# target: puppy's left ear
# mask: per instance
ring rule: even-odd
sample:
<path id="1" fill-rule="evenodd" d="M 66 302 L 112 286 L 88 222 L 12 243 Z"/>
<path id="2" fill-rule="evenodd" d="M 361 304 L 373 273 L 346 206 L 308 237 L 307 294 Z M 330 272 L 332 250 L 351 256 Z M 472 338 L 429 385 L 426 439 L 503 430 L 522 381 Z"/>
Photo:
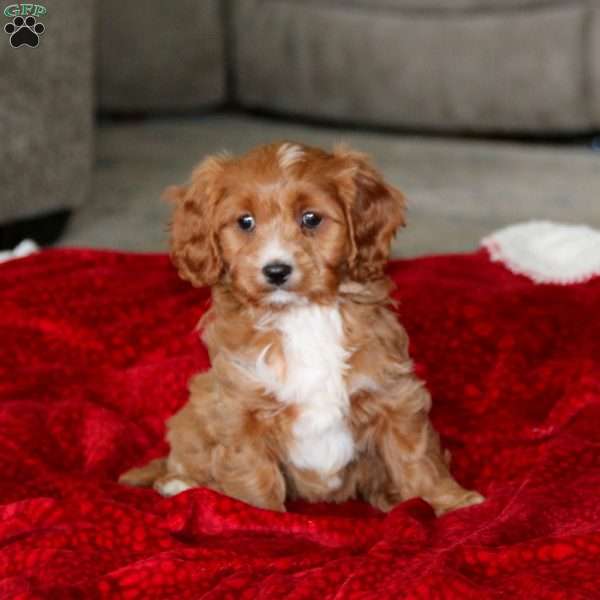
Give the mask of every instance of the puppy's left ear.
<path id="1" fill-rule="evenodd" d="M 351 251 L 348 262 L 349 273 L 352 279 L 359 281 L 372 281 L 383 277 L 386 263 L 389 258 L 391 242 L 398 228 L 405 225 L 405 215 L 406 203 L 404 195 L 397 189 L 384 181 L 383 176 L 370 163 L 366 156 L 342 146 L 334 148 L 333 157 L 339 162 L 338 191 L 344 203 L 349 230 Z"/>

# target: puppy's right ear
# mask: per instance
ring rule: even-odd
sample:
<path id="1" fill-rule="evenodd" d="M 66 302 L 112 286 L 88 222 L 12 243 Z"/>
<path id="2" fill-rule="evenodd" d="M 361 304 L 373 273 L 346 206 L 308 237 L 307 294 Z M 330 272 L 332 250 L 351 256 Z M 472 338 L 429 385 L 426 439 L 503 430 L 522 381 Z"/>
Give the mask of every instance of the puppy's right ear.
<path id="1" fill-rule="evenodd" d="M 170 186 L 163 195 L 174 204 L 170 230 L 170 253 L 172 261 L 181 277 L 197 287 L 214 285 L 220 277 L 223 267 L 218 244 L 215 222 L 216 206 L 222 193 L 219 183 L 223 172 L 225 157 L 211 157 L 202 162 L 193 172 L 190 184 L 183 186 Z"/>

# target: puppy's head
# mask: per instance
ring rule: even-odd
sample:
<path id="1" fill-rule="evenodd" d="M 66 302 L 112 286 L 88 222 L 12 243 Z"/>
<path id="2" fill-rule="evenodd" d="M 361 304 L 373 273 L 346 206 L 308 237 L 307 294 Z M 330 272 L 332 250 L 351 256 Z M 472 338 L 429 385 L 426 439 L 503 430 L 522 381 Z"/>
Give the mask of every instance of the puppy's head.
<path id="1" fill-rule="evenodd" d="M 217 156 L 206 159 L 193 173 L 189 185 L 169 189 L 168 194 L 175 203 L 171 232 L 171 256 L 181 276 L 197 286 L 224 284 L 243 301 L 272 305 L 312 301 L 322 302 L 333 299 L 342 280 L 349 279 L 361 282 L 380 279 L 389 254 L 390 243 L 397 228 L 404 223 L 404 198 L 400 192 L 384 182 L 380 173 L 371 166 L 365 156 L 341 147 L 331 153 L 303 145 L 287 142 L 258 147 L 242 157 Z"/>

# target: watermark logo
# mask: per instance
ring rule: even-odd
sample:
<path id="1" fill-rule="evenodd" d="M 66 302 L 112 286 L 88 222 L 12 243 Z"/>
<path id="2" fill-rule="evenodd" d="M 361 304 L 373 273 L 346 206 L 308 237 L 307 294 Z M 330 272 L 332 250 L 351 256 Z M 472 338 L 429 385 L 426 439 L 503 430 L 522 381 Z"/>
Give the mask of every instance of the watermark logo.
<path id="1" fill-rule="evenodd" d="M 21 46 L 28 46 L 34 48 L 38 46 L 40 36 L 45 32 L 45 27 L 38 19 L 47 14 L 47 10 L 45 6 L 38 4 L 20 3 L 22 4 L 11 4 L 4 9 L 4 16 L 12 19 L 12 21 L 5 24 L 4 31 L 10 36 L 9 40 L 12 47 L 17 48 Z"/>

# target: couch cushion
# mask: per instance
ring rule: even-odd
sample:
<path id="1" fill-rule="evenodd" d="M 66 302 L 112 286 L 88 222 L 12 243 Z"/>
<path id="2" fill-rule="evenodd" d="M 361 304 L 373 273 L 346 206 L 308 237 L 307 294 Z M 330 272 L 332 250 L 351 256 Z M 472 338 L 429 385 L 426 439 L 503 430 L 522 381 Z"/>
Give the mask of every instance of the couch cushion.
<path id="1" fill-rule="evenodd" d="M 221 102 L 224 98 L 225 78 L 223 30 L 219 0 L 180 0 L 174 8 L 159 0 L 150 0 L 140 3 L 104 0 L 97 3 L 99 22 L 98 80 L 99 108 L 110 111 L 137 111 L 191 109 Z"/>
<path id="2" fill-rule="evenodd" d="M 564 0 L 334 0 L 329 2 L 329 6 L 356 7 L 371 9 L 376 8 L 394 8 L 415 11 L 433 11 L 437 10 L 450 11 L 462 11 L 472 9 L 477 10 L 481 9 L 502 10 L 513 8 L 524 8 L 553 5 L 557 6 L 564 5 Z M 293 2 L 306 4 L 310 3 L 324 5 L 323 0 L 286 0 Z"/>
<path id="3" fill-rule="evenodd" d="M 239 99 L 248 106 L 306 115 L 375 124 L 448 130 L 499 131 L 571 131 L 590 125 L 586 101 L 582 93 L 585 80 L 581 33 L 587 16 L 585 7 L 575 4 L 532 11 L 511 10 L 486 12 L 440 12 L 420 13 L 397 10 L 349 10 L 340 4 L 323 6 L 315 2 L 302 6 L 295 2 L 239 0 L 235 3 L 236 65 Z"/>

